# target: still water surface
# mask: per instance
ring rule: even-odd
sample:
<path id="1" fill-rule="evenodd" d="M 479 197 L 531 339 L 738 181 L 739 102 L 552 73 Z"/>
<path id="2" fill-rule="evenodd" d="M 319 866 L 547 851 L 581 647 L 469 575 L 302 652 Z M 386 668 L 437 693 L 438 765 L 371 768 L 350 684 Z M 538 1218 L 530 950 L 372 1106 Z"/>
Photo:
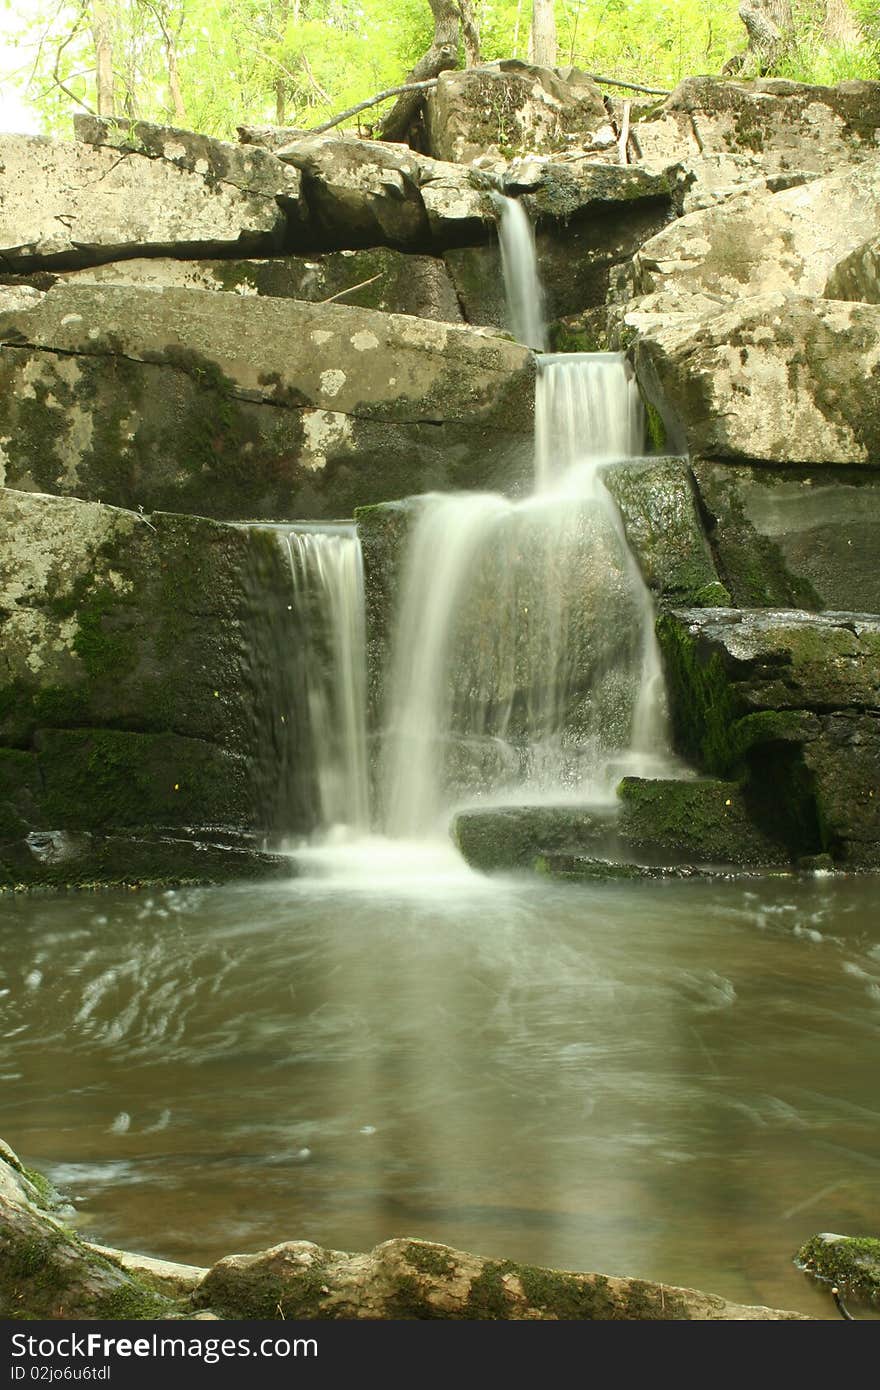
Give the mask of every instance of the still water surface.
<path id="1" fill-rule="evenodd" d="M 829 1300 L 790 1264 L 799 1243 L 818 1230 L 875 1234 L 880 1195 L 880 935 L 877 880 L 781 879 L 570 886 L 534 879 L 483 879 L 445 859 L 384 862 L 382 845 L 367 845 L 339 879 L 316 854 L 295 882 L 161 893 L 0 900 L 0 1134 L 76 1201 L 85 1234 L 108 1243 L 197 1263 L 293 1237 L 358 1250 L 395 1235 L 421 1236 L 496 1256 L 691 1284 L 729 1297 L 836 1317 Z"/>

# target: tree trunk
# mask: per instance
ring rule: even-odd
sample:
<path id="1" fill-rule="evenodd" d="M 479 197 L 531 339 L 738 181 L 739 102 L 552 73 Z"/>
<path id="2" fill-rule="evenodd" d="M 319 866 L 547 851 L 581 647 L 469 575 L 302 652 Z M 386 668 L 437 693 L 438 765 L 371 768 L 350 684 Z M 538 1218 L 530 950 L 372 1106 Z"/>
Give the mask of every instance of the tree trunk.
<path id="1" fill-rule="evenodd" d="M 791 0 L 743 0 L 737 12 L 747 31 L 749 42 L 746 50 L 729 61 L 722 70 L 726 75 L 739 75 L 746 78 L 770 74 L 776 69 L 790 47 L 793 39 L 793 16 Z"/>
<path id="2" fill-rule="evenodd" d="M 532 24 L 530 39 L 530 59 L 539 66 L 554 67 L 557 61 L 557 34 L 553 0 L 533 0 Z"/>
<path id="3" fill-rule="evenodd" d="M 453 0 L 428 0 L 434 17 L 434 36 L 432 46 L 406 77 L 406 84 L 422 82 L 438 76 L 440 72 L 457 67 L 460 20 L 460 13 Z M 401 95 L 395 104 L 379 125 L 379 138 L 392 141 L 405 140 L 424 98 L 424 91 L 411 91 Z"/>
<path id="4" fill-rule="evenodd" d="M 97 112 L 100 116 L 115 116 L 113 60 L 112 27 L 105 0 L 91 0 L 91 25 L 96 57 Z"/>
<path id="5" fill-rule="evenodd" d="M 461 26 L 466 58 L 466 66 L 470 68 L 479 65 L 481 60 L 479 31 L 472 0 L 458 0 L 458 6 L 461 16 Z"/>
<path id="6" fill-rule="evenodd" d="M 826 0 L 826 10 L 823 28 L 825 41 L 830 44 L 850 48 L 856 46 L 860 40 L 860 31 L 858 22 L 847 0 Z"/>

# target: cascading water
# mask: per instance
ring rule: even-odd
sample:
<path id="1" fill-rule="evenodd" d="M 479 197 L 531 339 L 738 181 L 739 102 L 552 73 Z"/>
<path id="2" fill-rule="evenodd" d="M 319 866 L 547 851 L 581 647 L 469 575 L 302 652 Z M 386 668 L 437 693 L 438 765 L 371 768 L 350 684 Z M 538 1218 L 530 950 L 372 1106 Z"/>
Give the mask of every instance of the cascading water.
<path id="1" fill-rule="evenodd" d="M 354 833 L 366 833 L 370 823 L 366 720 L 366 657 L 363 566 L 360 544 L 354 524 L 301 525 L 280 531 L 280 538 L 288 554 L 295 606 L 301 627 L 302 651 L 297 653 L 297 661 L 305 675 L 305 700 L 319 824 L 323 831 L 345 827 Z"/>
<path id="2" fill-rule="evenodd" d="M 498 226 L 503 275 L 508 313 L 508 327 L 518 341 L 541 352 L 547 348 L 546 327 L 544 317 L 544 296 L 538 272 L 533 229 L 521 202 L 495 193 L 494 200 L 499 216 Z"/>
<path id="3" fill-rule="evenodd" d="M 416 837 L 445 832 L 450 807 L 475 798 L 522 801 L 567 799 L 611 805 L 620 775 L 657 773 L 669 759 L 662 674 L 649 594 L 628 546 L 620 515 L 601 478 L 601 467 L 643 454 L 646 422 L 632 371 L 621 353 L 539 356 L 536 401 L 536 486 L 525 501 L 470 494 L 425 497 L 414 524 L 401 586 L 402 596 L 389 685 L 382 794 L 385 828 L 391 836 Z M 503 268 L 514 322 L 525 342 L 544 341 L 537 291 L 531 320 L 522 317 L 523 287 L 537 280 L 533 236 L 520 206 L 500 199 Z"/>

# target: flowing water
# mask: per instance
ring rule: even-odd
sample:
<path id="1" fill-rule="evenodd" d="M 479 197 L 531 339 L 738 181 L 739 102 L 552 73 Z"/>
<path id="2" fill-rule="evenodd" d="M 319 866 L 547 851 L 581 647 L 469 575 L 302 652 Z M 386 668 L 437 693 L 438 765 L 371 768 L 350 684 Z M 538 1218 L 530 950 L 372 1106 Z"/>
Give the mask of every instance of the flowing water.
<path id="1" fill-rule="evenodd" d="M 517 341 L 538 351 L 545 352 L 547 345 L 547 333 L 544 315 L 544 297 L 538 271 L 534 233 L 523 205 L 518 200 L 495 194 L 494 200 L 498 213 L 499 241 L 507 307 L 508 328 Z"/>
<path id="2" fill-rule="evenodd" d="M 354 524 L 298 525 L 296 529 L 278 529 L 288 554 L 301 643 L 289 657 L 304 674 L 306 715 L 317 790 L 316 820 L 323 831 L 344 825 L 356 832 L 367 832 L 370 822 L 366 712 L 366 649 L 364 607 L 364 578 L 361 548 Z M 292 776 L 302 771 L 294 767 Z"/>
<path id="3" fill-rule="evenodd" d="M 309 874 L 290 883 L 158 894 L 0 899 L 0 1133 L 76 1200 L 81 1228 L 92 1238 L 194 1263 L 296 1237 L 358 1250 L 395 1235 L 420 1236 L 503 1258 L 661 1279 L 834 1318 L 833 1306 L 790 1263 L 797 1246 L 816 1231 L 874 1232 L 880 1192 L 880 940 L 874 880 L 805 879 L 566 886 L 539 879 L 481 879 L 438 852 L 426 863 L 364 847 L 360 860 L 346 851 L 346 881 Z"/>
<path id="4" fill-rule="evenodd" d="M 539 358 L 535 494 L 520 502 L 480 495 L 421 498 L 410 541 L 381 741 L 379 815 L 369 807 L 362 565 L 353 526 L 275 527 L 291 561 L 290 648 L 277 656 L 302 709 L 280 710 L 276 740 L 291 776 L 314 782 L 314 820 L 324 842 L 297 848 L 291 882 L 133 896 L 0 899 L 0 1133 L 76 1201 L 83 1231 L 100 1241 L 195 1263 L 293 1238 L 358 1250 L 395 1235 L 423 1236 L 501 1258 L 655 1278 L 835 1318 L 828 1300 L 790 1264 L 798 1244 L 818 1230 L 873 1231 L 880 1178 L 880 949 L 873 880 L 814 879 L 561 885 L 545 879 L 484 878 L 467 870 L 445 836 L 450 808 L 473 798 L 610 800 L 621 772 L 668 771 L 670 758 L 651 606 L 601 471 L 642 451 L 645 422 L 624 358 L 607 355 Z M 502 214 L 502 242 L 513 319 L 524 342 L 546 344 L 530 230 L 518 205 Z M 289 720 L 306 725 L 310 756 L 285 734 Z"/>

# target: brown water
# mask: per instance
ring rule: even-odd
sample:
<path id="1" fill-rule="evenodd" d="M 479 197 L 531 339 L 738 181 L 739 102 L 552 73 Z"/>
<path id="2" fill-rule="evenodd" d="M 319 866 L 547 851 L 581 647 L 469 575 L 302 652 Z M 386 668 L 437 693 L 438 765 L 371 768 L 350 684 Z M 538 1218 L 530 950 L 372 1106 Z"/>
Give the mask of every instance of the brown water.
<path id="1" fill-rule="evenodd" d="M 306 877 L 292 883 L 164 893 L 0 900 L 0 1132 L 27 1161 L 47 1172 L 77 1203 L 83 1230 L 104 1242 L 197 1263 L 293 1237 L 356 1250 L 404 1233 L 528 1262 L 655 1278 L 831 1318 L 831 1301 L 790 1263 L 798 1244 L 818 1230 L 875 1234 L 880 1194 L 880 936 L 877 880 L 784 879 L 565 886 L 539 880 L 484 880 L 447 864 L 387 862 L 368 846 L 341 883 L 317 857 Z"/>

